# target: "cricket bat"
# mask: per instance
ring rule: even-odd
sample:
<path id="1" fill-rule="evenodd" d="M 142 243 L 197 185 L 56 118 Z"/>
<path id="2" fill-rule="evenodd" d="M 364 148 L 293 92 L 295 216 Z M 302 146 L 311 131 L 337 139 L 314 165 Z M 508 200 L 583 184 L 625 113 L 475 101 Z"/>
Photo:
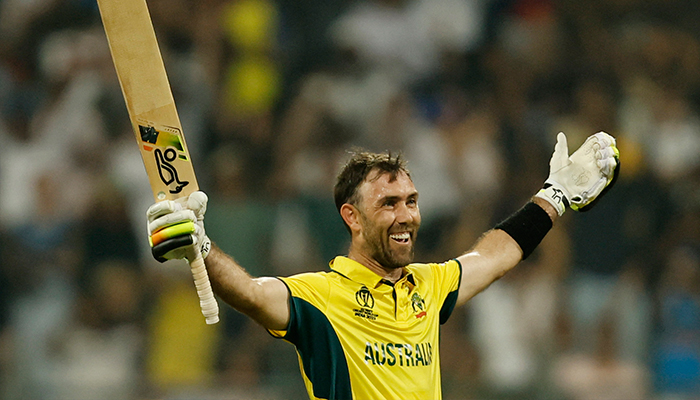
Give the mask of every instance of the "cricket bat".
<path id="1" fill-rule="evenodd" d="M 146 2 L 145 0 L 97 0 L 98 5 L 111 53 L 132 125 L 153 193 L 155 201 L 186 199 L 188 195 L 198 190 L 198 186 L 162 58 Z M 207 324 L 216 324 L 219 319 L 219 309 L 210 284 L 206 268 L 200 252 L 193 249 L 187 257 L 200 301 L 200 305 Z"/>

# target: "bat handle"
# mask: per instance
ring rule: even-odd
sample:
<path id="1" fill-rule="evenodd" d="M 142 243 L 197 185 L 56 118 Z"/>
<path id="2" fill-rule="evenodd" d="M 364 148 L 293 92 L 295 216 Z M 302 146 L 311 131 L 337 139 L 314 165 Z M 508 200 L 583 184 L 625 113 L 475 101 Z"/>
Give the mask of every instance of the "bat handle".
<path id="1" fill-rule="evenodd" d="M 188 259 L 192 274 L 194 279 L 194 283 L 200 300 L 200 307 L 205 318 L 206 324 L 211 325 L 219 322 L 219 309 L 218 304 L 214 296 L 204 261 L 199 250 L 193 250 L 188 255 Z"/>

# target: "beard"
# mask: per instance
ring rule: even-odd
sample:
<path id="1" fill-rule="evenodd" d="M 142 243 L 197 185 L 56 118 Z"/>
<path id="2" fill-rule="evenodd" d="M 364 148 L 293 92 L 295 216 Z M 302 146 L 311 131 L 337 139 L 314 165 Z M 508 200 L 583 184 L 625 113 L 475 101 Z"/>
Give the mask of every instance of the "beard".
<path id="1" fill-rule="evenodd" d="M 401 246 L 397 245 L 398 248 L 392 248 L 392 240 L 389 236 L 388 232 L 377 226 L 371 221 L 361 214 L 362 222 L 365 229 L 364 237 L 368 247 L 368 252 L 371 257 L 378 262 L 385 268 L 390 269 L 395 269 L 402 268 L 413 262 L 414 256 L 414 241 L 418 230 L 417 226 L 410 226 L 406 224 L 401 224 L 401 229 L 411 232 L 411 240 L 408 246 Z"/>

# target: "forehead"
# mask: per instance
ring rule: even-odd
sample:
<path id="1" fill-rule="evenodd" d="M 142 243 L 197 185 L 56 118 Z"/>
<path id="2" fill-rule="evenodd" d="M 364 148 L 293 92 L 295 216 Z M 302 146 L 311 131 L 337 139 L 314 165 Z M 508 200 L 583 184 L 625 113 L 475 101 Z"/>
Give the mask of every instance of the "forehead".
<path id="1" fill-rule="evenodd" d="M 407 197 L 416 194 L 417 191 L 410 177 L 404 171 L 398 172 L 395 179 L 391 181 L 391 174 L 379 171 L 372 171 L 367 177 L 360 187 L 359 192 L 363 199 L 373 202 L 377 201 L 386 197 Z"/>

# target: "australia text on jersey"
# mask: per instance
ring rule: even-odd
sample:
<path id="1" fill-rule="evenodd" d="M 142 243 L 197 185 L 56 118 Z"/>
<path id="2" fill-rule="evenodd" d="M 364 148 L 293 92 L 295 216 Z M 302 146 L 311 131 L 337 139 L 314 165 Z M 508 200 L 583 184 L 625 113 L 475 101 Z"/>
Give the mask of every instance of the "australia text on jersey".
<path id="1" fill-rule="evenodd" d="M 431 364 L 433 355 L 432 344 L 428 342 L 424 343 L 417 343 L 413 345 L 405 343 L 372 343 L 368 341 L 365 346 L 364 359 L 366 364 L 396 366 L 426 366 Z"/>

